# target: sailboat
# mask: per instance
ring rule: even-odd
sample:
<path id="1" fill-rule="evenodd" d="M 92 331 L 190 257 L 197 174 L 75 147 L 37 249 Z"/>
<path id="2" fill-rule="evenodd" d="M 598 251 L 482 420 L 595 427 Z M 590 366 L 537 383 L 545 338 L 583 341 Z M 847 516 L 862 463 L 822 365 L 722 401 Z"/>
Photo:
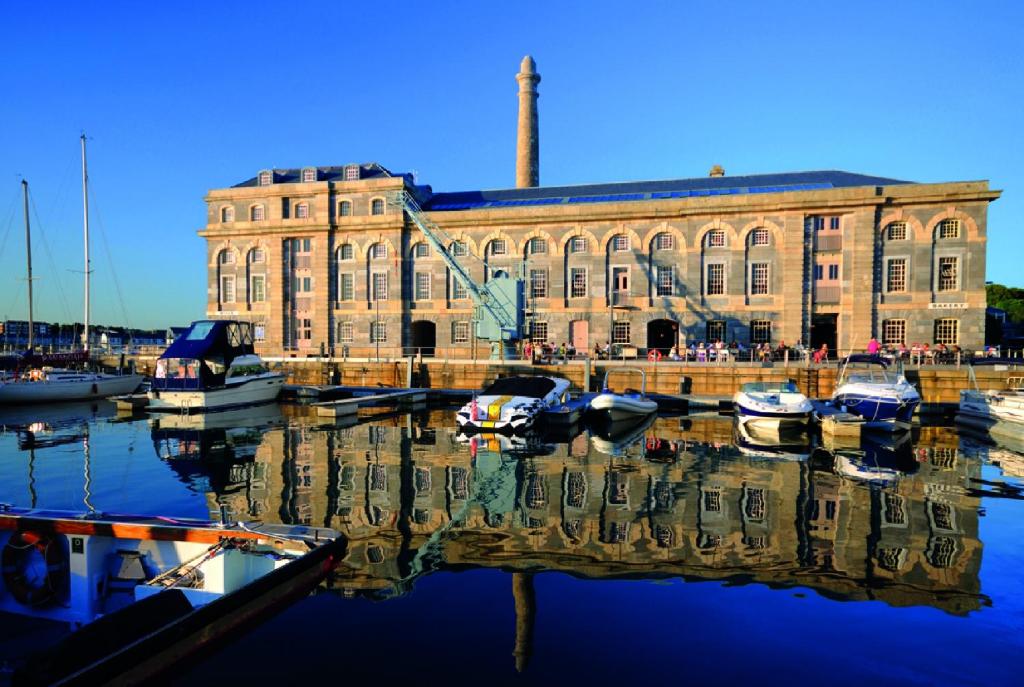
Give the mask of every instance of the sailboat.
<path id="1" fill-rule="evenodd" d="M 29 314 L 28 349 L 23 357 L 25 371 L 0 379 L 0 403 L 44 403 L 96 399 L 133 392 L 143 382 L 143 376 L 136 374 L 110 374 L 85 370 L 73 370 L 45 366 L 46 359 L 33 353 L 34 334 L 31 241 L 28 195 L 28 181 L 22 180 L 25 219 Z M 84 133 L 81 138 L 85 268 L 85 298 L 84 355 L 88 359 L 90 303 L 89 215 L 88 208 L 88 181 L 86 157 L 86 139 Z"/>

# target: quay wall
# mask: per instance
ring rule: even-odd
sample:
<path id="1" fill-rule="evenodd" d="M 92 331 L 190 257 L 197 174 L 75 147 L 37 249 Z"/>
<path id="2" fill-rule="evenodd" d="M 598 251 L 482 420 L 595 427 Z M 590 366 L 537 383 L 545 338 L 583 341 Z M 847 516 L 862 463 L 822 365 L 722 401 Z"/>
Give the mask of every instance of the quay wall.
<path id="1" fill-rule="evenodd" d="M 592 363 L 589 390 L 598 391 L 607 371 L 619 368 L 640 368 L 647 374 L 647 390 L 653 393 L 712 398 L 730 398 L 744 382 L 793 380 L 809 398 L 826 398 L 833 393 L 837 372 L 836 367 L 778 363 L 766 365 L 737 363 L 733 364 L 696 363 L 596 361 Z M 411 382 L 413 386 L 428 388 L 480 389 L 501 375 L 522 374 L 552 375 L 569 379 L 575 389 L 583 389 L 585 374 L 584 360 L 554 365 L 532 365 L 518 361 L 510 362 L 476 360 L 414 359 L 411 364 Z M 287 372 L 290 384 L 335 384 L 357 386 L 406 386 L 410 380 L 410 359 L 394 359 L 388 360 L 326 358 L 269 360 L 269 365 Z M 971 387 L 967 366 L 926 365 L 906 368 L 906 376 L 920 390 L 924 404 L 933 406 L 954 405 L 959 402 L 959 391 Z M 976 368 L 975 373 L 980 389 L 1004 388 L 1007 372 L 986 367 Z M 639 375 L 624 373 L 612 373 L 610 381 L 613 389 L 639 385 Z M 155 365 L 155 356 L 137 356 L 130 359 L 143 374 L 152 375 Z M 117 358 L 110 358 L 109 365 L 117 364 Z"/>

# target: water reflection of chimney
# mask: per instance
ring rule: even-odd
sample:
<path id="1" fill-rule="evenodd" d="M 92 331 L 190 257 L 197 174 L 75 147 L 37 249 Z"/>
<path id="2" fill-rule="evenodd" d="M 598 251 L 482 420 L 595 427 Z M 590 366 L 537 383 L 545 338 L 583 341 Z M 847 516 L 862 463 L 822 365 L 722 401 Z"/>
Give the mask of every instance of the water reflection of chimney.
<path id="1" fill-rule="evenodd" d="M 512 573 L 512 587 L 515 606 L 516 619 L 514 657 L 517 672 L 523 672 L 527 666 L 532 655 L 532 647 L 536 605 L 533 577 L 533 573 Z"/>

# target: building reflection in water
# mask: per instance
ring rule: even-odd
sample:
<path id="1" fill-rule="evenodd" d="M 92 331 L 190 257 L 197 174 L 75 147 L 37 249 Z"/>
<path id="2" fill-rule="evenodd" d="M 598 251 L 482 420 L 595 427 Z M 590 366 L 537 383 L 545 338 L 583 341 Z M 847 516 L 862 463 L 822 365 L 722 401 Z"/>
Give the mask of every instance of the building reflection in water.
<path id="1" fill-rule="evenodd" d="M 758 583 L 811 588 L 823 596 L 843 600 L 880 600 L 895 606 L 926 605 L 963 615 L 986 603 L 980 591 L 981 543 L 978 538 L 979 498 L 968 488 L 980 474 L 980 461 L 963 455 L 953 430 L 923 427 L 914 442 L 890 443 L 888 438 L 854 448 L 824 447 L 775 456 L 734 446 L 730 422 L 719 419 L 658 419 L 633 446 L 611 449 L 584 434 L 565 442 L 532 447 L 544 455 L 529 455 L 496 439 L 465 443 L 455 438 L 451 412 L 433 411 L 428 414 L 394 416 L 348 427 L 316 426 L 314 417 L 295 417 L 255 432 L 236 429 L 198 431 L 198 456 L 160 453 L 193 489 L 205 490 L 211 513 L 300 524 L 316 524 L 339 529 L 351 539 L 349 554 L 331 583 L 346 594 L 385 598 L 410 591 L 418 576 L 449 566 L 499 568 L 514 572 L 512 587 L 518 616 L 515 656 L 520 669 L 528 661 L 534 600 L 532 575 L 554 570 L 586 578 L 645 577 Z M 153 429 L 156 446 L 167 446 L 164 429 Z"/>

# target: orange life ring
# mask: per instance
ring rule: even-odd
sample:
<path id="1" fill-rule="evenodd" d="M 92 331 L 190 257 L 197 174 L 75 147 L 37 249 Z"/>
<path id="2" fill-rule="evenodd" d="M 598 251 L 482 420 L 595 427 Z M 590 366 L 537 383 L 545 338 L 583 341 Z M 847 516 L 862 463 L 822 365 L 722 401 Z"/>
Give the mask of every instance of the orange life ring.
<path id="1" fill-rule="evenodd" d="M 11 595 L 21 604 L 29 606 L 43 606 L 53 602 L 64 587 L 68 573 L 67 559 L 60 542 L 34 531 L 26 530 L 14 532 L 7 542 L 0 556 L 2 560 L 2 578 Z M 28 577 L 26 568 L 33 549 L 42 555 L 46 568 L 46 574 L 40 582 L 36 583 Z"/>
<path id="2" fill-rule="evenodd" d="M 654 349 L 649 352 L 647 357 L 649 361 L 659 361 L 662 359 L 662 355 L 659 349 Z"/>

